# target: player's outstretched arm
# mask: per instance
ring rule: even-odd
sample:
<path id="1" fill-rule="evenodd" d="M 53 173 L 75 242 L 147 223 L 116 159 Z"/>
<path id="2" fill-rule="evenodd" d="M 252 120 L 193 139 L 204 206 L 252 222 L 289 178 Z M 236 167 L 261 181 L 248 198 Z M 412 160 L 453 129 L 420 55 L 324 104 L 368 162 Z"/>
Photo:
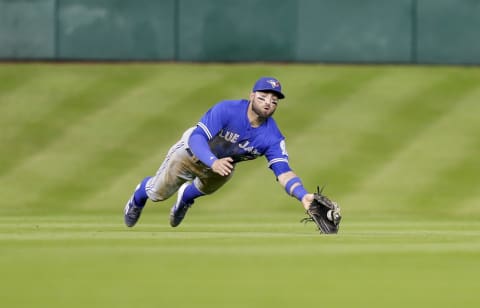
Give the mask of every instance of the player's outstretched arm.
<path id="1" fill-rule="evenodd" d="M 289 195 L 294 197 L 298 199 L 302 204 L 305 209 L 308 209 L 314 198 L 313 194 L 307 192 L 302 183 L 299 177 L 292 171 L 288 171 L 283 173 L 278 176 L 278 181 Z"/>

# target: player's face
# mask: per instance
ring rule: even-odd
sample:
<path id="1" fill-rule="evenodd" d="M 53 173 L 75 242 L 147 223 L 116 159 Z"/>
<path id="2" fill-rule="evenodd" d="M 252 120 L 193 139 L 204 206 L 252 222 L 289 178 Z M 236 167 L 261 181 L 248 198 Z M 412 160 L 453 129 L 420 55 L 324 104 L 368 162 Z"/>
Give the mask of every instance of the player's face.
<path id="1" fill-rule="evenodd" d="M 255 92 L 251 94 L 252 109 L 259 117 L 263 118 L 267 118 L 273 115 L 277 107 L 279 99 L 274 93 L 260 92 Z"/>

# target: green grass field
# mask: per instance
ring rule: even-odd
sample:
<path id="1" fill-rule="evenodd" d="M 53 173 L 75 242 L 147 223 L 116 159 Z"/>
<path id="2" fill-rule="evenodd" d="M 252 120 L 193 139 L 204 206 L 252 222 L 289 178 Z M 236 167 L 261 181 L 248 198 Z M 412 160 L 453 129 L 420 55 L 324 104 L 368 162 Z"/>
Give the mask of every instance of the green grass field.
<path id="1" fill-rule="evenodd" d="M 306 306 L 355 307 L 479 307 L 480 297 L 476 291 L 480 269 L 480 120 L 480 69 L 463 67 L 301 65 L 143 64 L 1 64 L 0 71 L 0 262 L 2 307 L 301 307 Z M 303 225 L 299 221 L 304 216 L 300 204 L 283 192 L 263 159 L 238 165 L 234 179 L 218 193 L 198 200 L 181 226 L 174 229 L 168 226 L 168 212 L 173 200 L 147 206 L 139 224 L 133 229 L 124 228 L 122 210 L 138 180 L 155 172 L 168 149 L 186 128 L 195 124 L 206 109 L 221 99 L 246 97 L 256 77 L 271 74 L 281 79 L 287 99 L 281 103 L 275 116 L 286 138 L 291 164 L 309 190 L 326 183 L 325 193 L 340 203 L 344 218 L 338 236 L 320 236 L 311 224 Z"/>

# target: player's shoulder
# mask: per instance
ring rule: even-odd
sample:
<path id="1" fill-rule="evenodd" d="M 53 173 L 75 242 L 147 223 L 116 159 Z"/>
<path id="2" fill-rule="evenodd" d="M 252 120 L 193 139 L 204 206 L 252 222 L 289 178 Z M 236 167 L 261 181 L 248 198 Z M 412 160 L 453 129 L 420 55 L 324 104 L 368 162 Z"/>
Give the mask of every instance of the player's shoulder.
<path id="1" fill-rule="evenodd" d="M 267 121 L 267 128 L 269 132 L 269 133 L 274 139 L 279 140 L 285 139 L 285 138 L 277 124 L 277 123 L 273 117 L 269 117 Z"/>
<path id="2" fill-rule="evenodd" d="M 214 111 L 229 114 L 237 114 L 241 113 L 241 110 L 247 109 L 248 105 L 248 101 L 243 99 L 239 99 L 237 100 L 223 100 L 215 104 L 212 108 Z"/>
<path id="3" fill-rule="evenodd" d="M 248 100 L 244 99 L 238 99 L 236 100 L 223 100 L 217 103 L 215 106 L 221 108 L 236 108 L 248 106 Z"/>

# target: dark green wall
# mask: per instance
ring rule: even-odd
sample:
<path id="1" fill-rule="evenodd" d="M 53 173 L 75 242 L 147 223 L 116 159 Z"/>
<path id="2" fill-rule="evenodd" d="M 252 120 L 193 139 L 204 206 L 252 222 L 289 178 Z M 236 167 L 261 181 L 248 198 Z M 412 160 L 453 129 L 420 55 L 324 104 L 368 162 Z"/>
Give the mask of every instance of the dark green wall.
<path id="1" fill-rule="evenodd" d="M 55 0 L 0 0 L 0 58 L 29 58 L 33 59 L 52 58 L 55 53 Z"/>
<path id="2" fill-rule="evenodd" d="M 165 1 L 139 0 L 65 0 L 58 2 L 58 57 L 65 59 L 111 59 L 115 60 L 128 59 L 149 60 L 147 59 L 168 60 L 174 58 L 174 0 Z"/>
<path id="3" fill-rule="evenodd" d="M 315 61 L 352 62 L 409 62 L 411 58 L 412 24 L 412 0 L 395 0 L 391 1 L 381 0 L 299 0 L 299 14 L 297 32 L 298 41 L 296 55 L 296 60 Z"/>
<path id="4" fill-rule="evenodd" d="M 179 60 L 212 61 L 253 61 L 257 60 L 290 61 L 295 60 L 295 50 L 297 42 L 296 31 L 298 24 L 298 0 L 284 0 L 280 1 L 274 0 L 204 0 L 200 1 L 194 0 L 180 0 L 179 5 L 180 16 L 179 23 Z"/>
<path id="5" fill-rule="evenodd" d="M 450 63 L 454 64 L 473 63 L 480 64 L 480 0 L 418 0 L 418 62 L 425 63 Z"/>
<path id="6" fill-rule="evenodd" d="M 0 0 L 0 59 L 117 60 L 231 61 L 287 61 L 310 62 L 480 64 L 480 43 L 478 32 L 480 28 L 480 0 L 241 0 L 8 0 Z"/>

